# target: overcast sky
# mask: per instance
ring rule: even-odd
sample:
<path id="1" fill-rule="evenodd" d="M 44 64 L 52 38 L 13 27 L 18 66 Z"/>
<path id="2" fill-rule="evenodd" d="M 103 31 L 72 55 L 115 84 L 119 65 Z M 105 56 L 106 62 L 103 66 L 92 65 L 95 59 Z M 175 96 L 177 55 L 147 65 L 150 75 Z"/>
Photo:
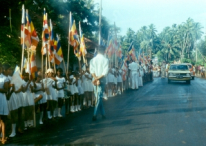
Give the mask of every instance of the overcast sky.
<path id="1" fill-rule="evenodd" d="M 115 22 L 117 26 L 121 28 L 121 35 L 125 35 L 128 28 L 132 28 L 135 32 L 143 26 L 145 25 L 147 26 L 153 23 L 156 27 L 159 34 L 165 26 L 172 26 L 172 24 L 180 24 L 186 21 L 190 16 L 196 22 L 200 22 L 203 27 L 204 27 L 202 31 L 205 33 L 206 27 L 206 0 L 102 0 L 102 5 L 103 9 L 101 14 L 106 17 L 111 25 Z M 94 0 L 97 4 L 101 0 Z"/>

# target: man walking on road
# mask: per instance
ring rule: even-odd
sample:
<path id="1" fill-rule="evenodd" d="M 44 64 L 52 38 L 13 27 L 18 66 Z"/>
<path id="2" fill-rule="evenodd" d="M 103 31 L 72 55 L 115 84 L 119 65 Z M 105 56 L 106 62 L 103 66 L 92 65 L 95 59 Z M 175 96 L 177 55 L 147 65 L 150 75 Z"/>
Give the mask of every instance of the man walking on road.
<path id="1" fill-rule="evenodd" d="M 103 46 L 99 46 L 98 51 L 98 52 L 97 56 L 93 58 L 90 62 L 90 72 L 92 75 L 93 76 L 94 92 L 96 100 L 95 103 L 96 103 L 94 109 L 94 114 L 92 120 L 95 121 L 97 120 L 97 115 L 99 109 L 101 113 L 103 119 L 105 119 L 105 112 L 104 110 L 102 98 L 103 98 L 103 93 L 105 89 L 106 78 L 105 78 L 108 72 L 109 68 L 109 63 L 107 58 L 103 55 L 105 51 L 105 48 Z"/>
<path id="2" fill-rule="evenodd" d="M 132 76 L 130 76 L 132 84 L 131 87 L 133 89 L 138 89 L 139 85 L 138 83 L 139 77 L 139 65 L 135 62 L 134 61 L 129 64 L 129 69 L 131 73 L 129 74 Z"/>

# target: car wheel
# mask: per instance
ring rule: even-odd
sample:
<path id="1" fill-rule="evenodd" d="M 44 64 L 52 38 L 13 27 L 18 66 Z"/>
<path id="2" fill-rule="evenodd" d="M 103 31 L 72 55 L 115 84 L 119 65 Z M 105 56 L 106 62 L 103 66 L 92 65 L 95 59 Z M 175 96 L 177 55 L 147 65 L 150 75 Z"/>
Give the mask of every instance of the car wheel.
<path id="1" fill-rule="evenodd" d="M 190 80 L 189 80 L 185 82 L 188 84 L 190 84 Z"/>

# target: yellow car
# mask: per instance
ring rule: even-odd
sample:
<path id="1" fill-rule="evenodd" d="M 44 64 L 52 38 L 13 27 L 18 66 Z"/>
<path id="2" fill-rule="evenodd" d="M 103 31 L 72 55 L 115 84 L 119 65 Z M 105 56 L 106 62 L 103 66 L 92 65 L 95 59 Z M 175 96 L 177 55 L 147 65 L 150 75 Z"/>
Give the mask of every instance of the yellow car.
<path id="1" fill-rule="evenodd" d="M 170 67 L 168 71 L 168 83 L 170 83 L 172 81 L 186 81 L 186 83 L 190 84 L 191 76 L 191 74 L 189 68 L 187 64 L 174 64 L 170 65 Z"/>

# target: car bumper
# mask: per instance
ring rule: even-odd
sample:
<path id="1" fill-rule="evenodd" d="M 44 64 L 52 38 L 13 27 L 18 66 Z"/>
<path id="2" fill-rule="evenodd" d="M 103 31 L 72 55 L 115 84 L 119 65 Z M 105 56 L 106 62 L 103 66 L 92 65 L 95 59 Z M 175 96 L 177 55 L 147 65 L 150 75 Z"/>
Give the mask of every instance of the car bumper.
<path id="1" fill-rule="evenodd" d="M 184 77 L 180 78 L 174 77 L 168 77 L 169 80 L 180 81 L 184 81 L 191 80 L 191 77 Z"/>

